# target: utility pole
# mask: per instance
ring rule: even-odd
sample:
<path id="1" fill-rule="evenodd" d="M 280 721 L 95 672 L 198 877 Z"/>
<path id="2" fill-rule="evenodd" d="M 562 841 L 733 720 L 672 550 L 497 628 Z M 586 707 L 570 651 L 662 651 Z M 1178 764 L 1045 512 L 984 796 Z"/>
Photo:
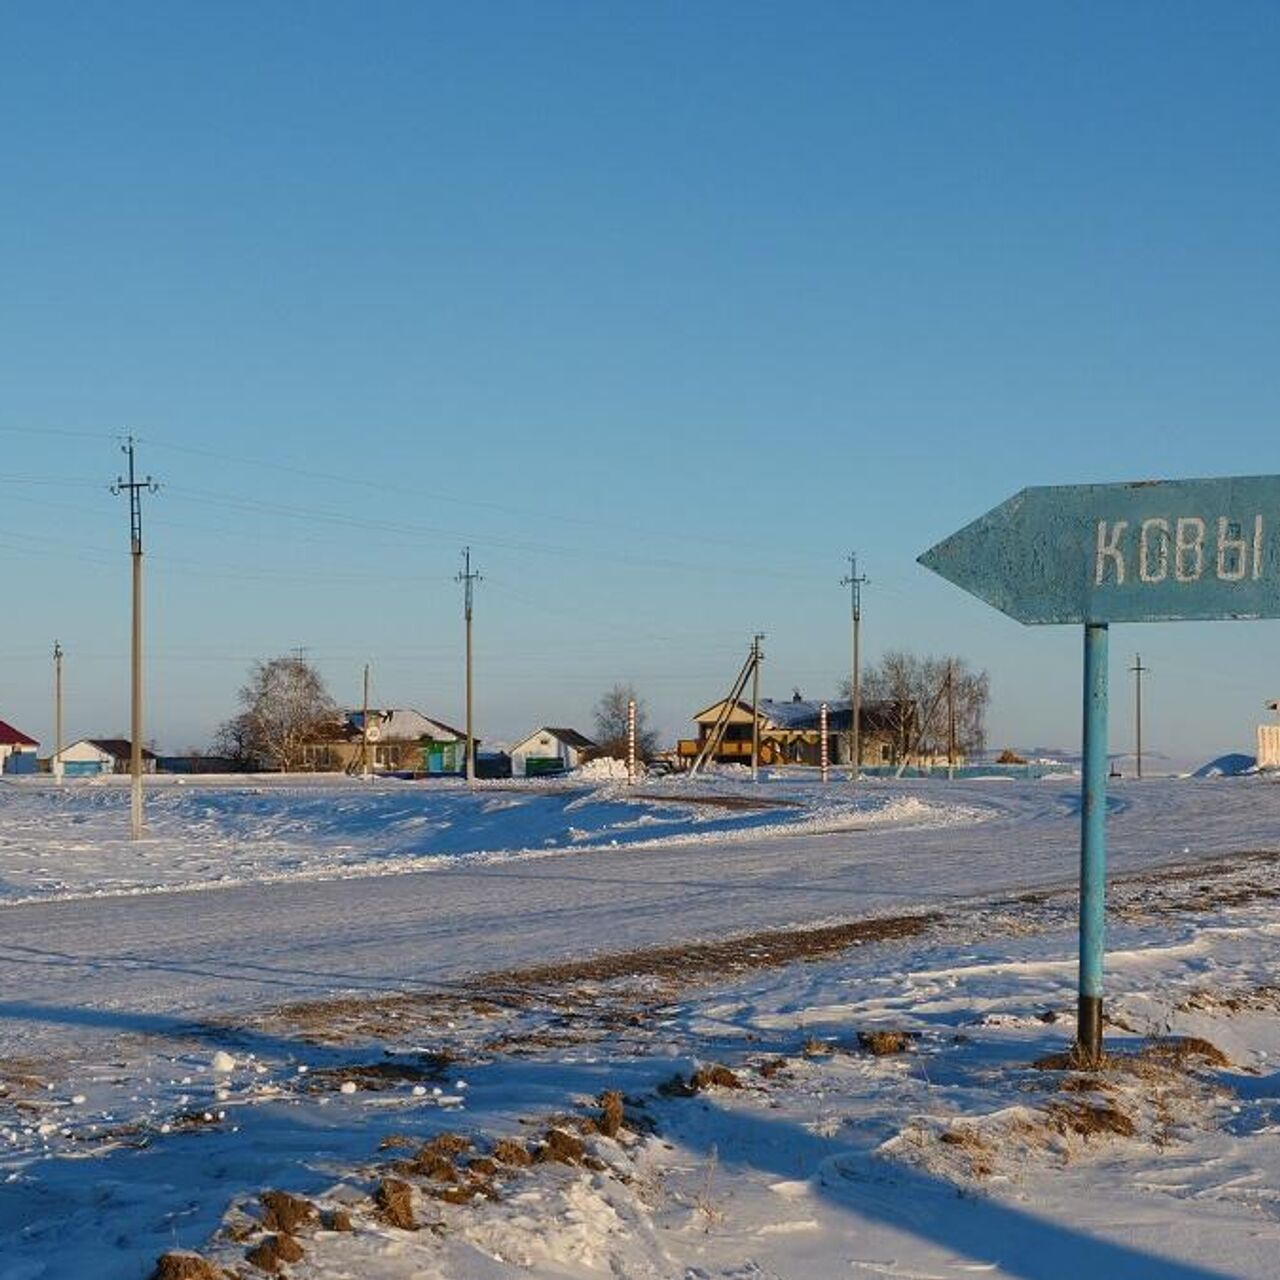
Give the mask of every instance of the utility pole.
<path id="1" fill-rule="evenodd" d="M 861 589 L 868 581 L 865 575 L 858 575 L 856 552 L 851 552 L 848 557 L 850 569 L 848 574 L 841 579 L 841 586 L 850 586 L 851 610 L 851 686 L 850 782 L 856 782 L 859 776 L 861 763 L 860 737 L 861 685 L 860 650 Z"/>
<path id="2" fill-rule="evenodd" d="M 825 701 L 820 704 L 820 775 L 822 783 L 826 784 L 828 780 L 829 765 L 828 705 Z"/>
<path id="3" fill-rule="evenodd" d="M 635 784 L 637 771 L 637 720 L 636 699 L 630 698 L 627 705 L 627 772 L 629 784 Z"/>
<path id="4" fill-rule="evenodd" d="M 761 643 L 765 637 L 763 633 L 758 633 L 753 636 L 752 656 L 752 782 L 758 782 L 759 753 L 759 686 L 760 664 L 763 658 Z"/>
<path id="5" fill-rule="evenodd" d="M 466 753 L 465 774 L 468 785 L 473 787 L 475 780 L 475 742 L 473 730 L 473 668 L 472 631 L 474 584 L 482 579 L 480 573 L 471 569 L 471 554 L 469 546 L 463 549 L 464 568 L 457 576 L 457 581 L 464 583 L 464 606 L 466 645 Z"/>
<path id="6" fill-rule="evenodd" d="M 948 780 L 954 779 L 956 744 L 956 719 L 954 673 L 954 661 L 949 659 L 947 667 L 948 731 Z"/>
<path id="7" fill-rule="evenodd" d="M 363 683 L 362 740 L 362 775 L 366 780 L 370 777 L 369 740 L 369 663 L 364 664 Z"/>
<path id="8" fill-rule="evenodd" d="M 1135 654 L 1135 665 L 1129 669 L 1135 675 L 1136 747 L 1136 776 L 1139 780 L 1143 777 L 1142 766 L 1143 747 L 1142 728 L 1142 675 L 1149 673 L 1151 669 L 1142 665 L 1140 654 Z"/>
<path id="9" fill-rule="evenodd" d="M 130 509 L 132 574 L 131 733 L 131 840 L 142 838 L 143 820 L 142 763 L 143 707 L 142 672 L 142 562 L 143 552 L 141 496 L 143 492 L 154 493 L 159 487 L 149 475 L 143 480 L 137 480 L 135 473 L 135 439 L 129 435 L 121 446 L 128 459 L 128 478 L 119 477 L 111 489 L 114 494 L 128 493 Z"/>
<path id="10" fill-rule="evenodd" d="M 55 751 L 51 769 L 57 782 L 61 786 L 63 776 L 62 746 L 63 742 L 62 687 L 62 670 L 63 650 L 56 639 L 53 651 L 54 669 L 55 716 Z"/>

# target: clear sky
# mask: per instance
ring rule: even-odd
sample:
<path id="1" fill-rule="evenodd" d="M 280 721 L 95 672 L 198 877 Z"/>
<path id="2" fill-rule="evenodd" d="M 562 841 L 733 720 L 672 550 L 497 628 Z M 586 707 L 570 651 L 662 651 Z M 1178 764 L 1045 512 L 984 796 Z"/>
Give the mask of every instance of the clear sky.
<path id="1" fill-rule="evenodd" d="M 666 737 L 688 732 L 688 715 L 726 691 L 755 630 L 767 633 L 766 694 L 832 696 L 849 660 L 845 554 L 856 548 L 867 573 L 863 647 L 953 651 L 992 673 L 991 743 L 1074 745 L 1079 740 L 1079 629 L 1022 628 L 915 566 L 919 552 L 1024 485 L 1280 471 L 1280 9 L 1271 3 L 474 3 L 10 3 L 0 6 L 0 536 L 0 716 L 50 742 L 52 641 L 67 649 L 68 737 L 128 728 L 128 531 L 125 501 L 110 494 L 122 431 L 138 435 L 140 464 L 165 486 L 147 502 L 149 719 L 163 749 L 207 744 L 252 660 L 304 645 L 341 701 L 358 702 L 362 663 L 373 663 L 376 702 L 413 705 L 455 723 L 462 714 L 461 546 L 476 550 L 478 731 L 492 742 L 549 722 L 589 728 L 592 703 L 615 680 L 634 681 Z M 1280 694 L 1277 623 L 1113 627 L 1114 685 L 1125 694 L 1134 650 L 1148 663 L 1149 746 L 1191 758 L 1249 746 L 1265 700 Z M 1131 741 L 1127 697 L 1116 710 L 1113 745 Z"/>

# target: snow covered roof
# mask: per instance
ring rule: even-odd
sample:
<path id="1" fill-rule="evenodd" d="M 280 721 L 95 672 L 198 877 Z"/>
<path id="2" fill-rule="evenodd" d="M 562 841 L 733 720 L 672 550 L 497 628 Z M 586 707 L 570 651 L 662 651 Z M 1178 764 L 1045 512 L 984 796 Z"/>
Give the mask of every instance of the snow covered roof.
<path id="1" fill-rule="evenodd" d="M 598 745 L 573 728 L 544 726 L 535 730 L 514 746 L 512 750 L 518 750 L 526 744 L 544 735 L 550 735 L 565 745 L 576 750 L 590 750 Z"/>
<path id="2" fill-rule="evenodd" d="M 38 746 L 38 742 L 0 719 L 0 745 L 7 746 Z"/>
<path id="3" fill-rule="evenodd" d="M 380 742 L 406 741 L 415 742 L 425 737 L 438 741 L 457 741 L 465 738 L 465 731 L 454 728 L 441 721 L 431 719 L 415 709 L 410 708 L 370 709 L 370 726 L 378 725 Z M 348 721 L 355 730 L 363 731 L 363 709 L 345 712 Z"/>
<path id="4" fill-rule="evenodd" d="M 794 698 L 781 702 L 766 698 L 761 700 L 759 708 L 762 728 L 796 731 L 818 730 L 820 726 L 821 702 Z M 864 701 L 860 704 L 862 727 L 887 728 L 896 720 L 896 705 L 890 701 Z M 848 730 L 851 720 L 851 701 L 847 699 L 828 700 L 828 729 L 833 732 Z M 698 722 L 714 720 L 713 714 L 722 704 L 722 700 L 696 714 L 693 719 Z M 749 721 L 751 714 L 750 703 L 740 699 L 736 706 Z"/>

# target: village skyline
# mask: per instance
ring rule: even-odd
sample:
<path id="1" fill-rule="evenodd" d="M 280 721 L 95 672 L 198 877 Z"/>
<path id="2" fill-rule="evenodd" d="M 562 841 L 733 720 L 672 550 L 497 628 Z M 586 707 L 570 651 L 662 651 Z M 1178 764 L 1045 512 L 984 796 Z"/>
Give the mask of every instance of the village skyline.
<path id="1" fill-rule="evenodd" d="M 918 568 L 923 549 L 1027 485 L 1266 472 L 1280 400 L 1272 353 L 1280 320 L 1273 235 L 1279 191 L 1268 40 L 1240 36 L 1274 24 L 1266 10 L 992 6 L 981 24 L 942 7 L 813 5 L 786 22 L 766 7 L 708 5 L 611 27 L 554 4 L 521 14 L 393 5 L 376 34 L 343 6 L 317 5 L 306 23 L 284 11 L 232 4 L 213 12 L 7 10 L 0 96 L 9 119 L 0 347 L 0 486 L 9 516 L 0 543 L 13 600 L 0 650 L 0 716 L 50 734 L 52 643 L 66 649 L 68 725 L 112 735 L 128 726 L 128 513 L 109 491 L 127 434 L 162 491 L 147 498 L 146 716 L 156 739 L 175 751 L 206 744 L 253 661 L 304 647 L 340 702 L 356 704 L 366 661 L 380 702 L 462 716 L 461 547 L 477 556 L 476 710 L 484 737 L 509 740 L 548 720 L 582 723 L 612 683 L 634 683 L 667 741 L 688 733 L 691 713 L 726 690 L 753 634 L 766 634 L 765 693 L 833 698 L 848 667 L 847 554 L 866 572 L 864 652 L 957 653 L 992 674 L 991 743 L 1069 749 L 1079 741 L 1078 636 L 1011 624 Z M 1123 691 L 1136 652 L 1149 667 L 1148 744 L 1190 762 L 1248 745 L 1275 687 L 1269 623 L 1115 628 L 1112 686 Z M 1111 748 L 1124 751 L 1132 731 L 1117 713 Z"/>

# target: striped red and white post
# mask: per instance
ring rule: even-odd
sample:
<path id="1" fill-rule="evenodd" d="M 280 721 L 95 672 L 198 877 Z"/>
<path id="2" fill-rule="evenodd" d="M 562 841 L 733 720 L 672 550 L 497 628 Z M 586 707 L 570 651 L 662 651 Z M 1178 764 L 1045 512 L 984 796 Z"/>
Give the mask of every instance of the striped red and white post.
<path id="1" fill-rule="evenodd" d="M 633 784 L 636 780 L 636 702 L 631 698 L 628 702 L 627 719 L 627 770 L 628 782 Z"/>

